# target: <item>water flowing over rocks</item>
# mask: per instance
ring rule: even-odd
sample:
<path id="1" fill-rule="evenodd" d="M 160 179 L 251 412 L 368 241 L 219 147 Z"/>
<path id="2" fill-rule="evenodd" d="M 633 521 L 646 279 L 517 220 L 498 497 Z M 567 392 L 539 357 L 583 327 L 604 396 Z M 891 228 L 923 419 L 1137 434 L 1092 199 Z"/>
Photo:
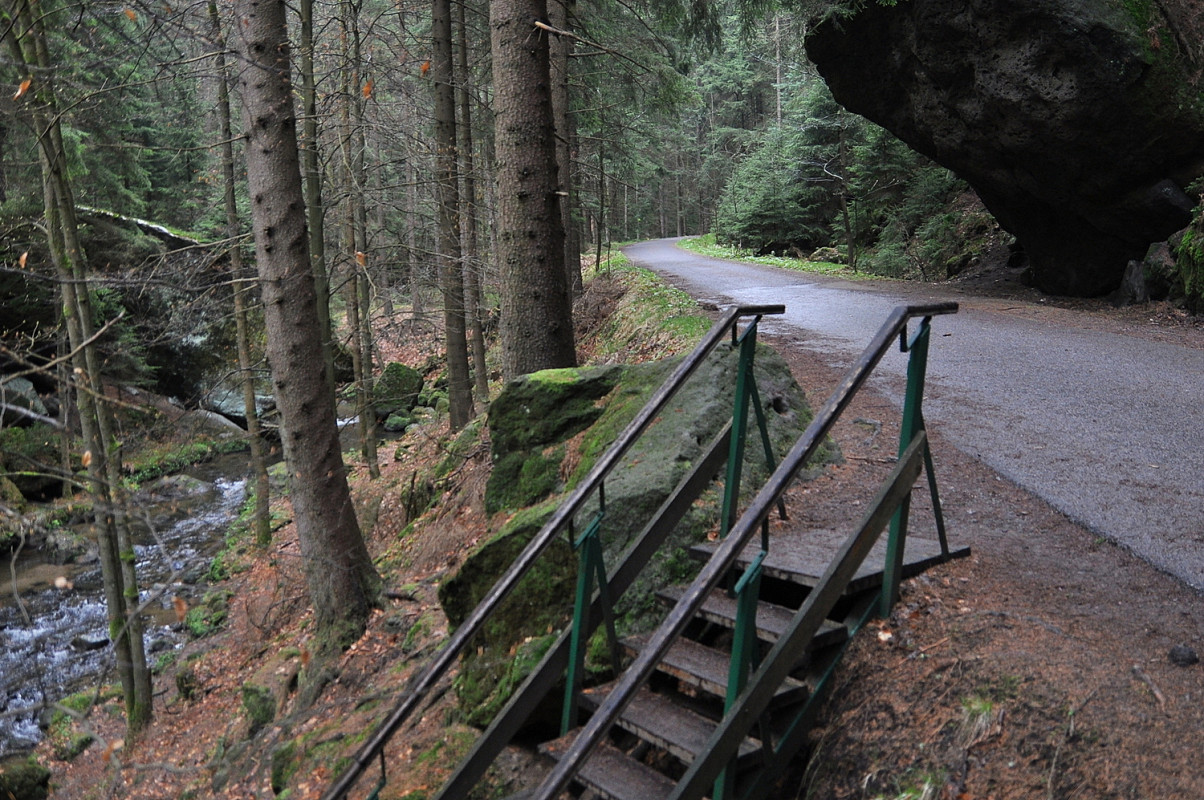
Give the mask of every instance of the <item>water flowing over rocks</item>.
<path id="1" fill-rule="evenodd" d="M 38 708 L 92 683 L 102 671 L 111 668 L 112 652 L 108 640 L 100 570 L 84 526 L 76 530 L 60 530 L 56 535 L 82 542 L 87 553 L 66 564 L 62 552 L 27 547 L 16 564 L 17 579 L 0 603 L 0 709 L 8 712 L 30 711 L 6 718 L 0 728 L 0 754 L 20 752 L 40 740 Z M 223 534 L 245 499 L 245 481 L 219 477 L 211 483 L 184 476 L 171 476 L 148 485 L 132 499 L 133 514 L 142 525 L 135 548 L 142 601 L 147 604 L 147 651 L 157 653 L 180 646 L 185 639 L 171 602 L 175 595 L 194 601 L 205 588 L 194 583 L 203 579 L 213 554 L 223 544 Z M 14 590 L 20 595 L 20 604 L 12 602 Z"/>
<path id="2" fill-rule="evenodd" d="M 913 148 L 949 168 L 971 184 L 1000 224 L 1016 236 L 1030 259 L 1032 283 L 1048 293 L 1088 296 L 1104 295 L 1119 287 L 1129 260 L 1142 261 L 1150 244 L 1164 240 L 1188 224 L 1194 201 L 1188 186 L 1204 173 L 1204 105 L 1202 20 L 1189 2 L 1123 4 L 1107 0 L 978 0 L 969 4 L 946 0 L 918 0 L 895 4 L 868 3 L 851 18 L 830 20 L 817 27 L 807 40 L 807 51 L 840 104 L 890 130 Z"/>

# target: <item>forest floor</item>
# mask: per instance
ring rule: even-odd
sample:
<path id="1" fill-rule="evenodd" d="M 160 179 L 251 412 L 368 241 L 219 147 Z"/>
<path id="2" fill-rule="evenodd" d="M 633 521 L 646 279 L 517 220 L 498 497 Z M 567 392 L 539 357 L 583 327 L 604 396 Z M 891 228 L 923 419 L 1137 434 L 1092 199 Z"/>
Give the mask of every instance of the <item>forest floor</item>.
<path id="1" fill-rule="evenodd" d="M 939 429 L 930 431 L 951 542 L 972 547 L 972 556 L 942 565 L 905 584 L 897 612 L 854 641 L 810 750 L 775 794 L 781 798 L 939 798 L 966 800 L 1021 798 L 1204 798 L 1199 736 L 1204 727 L 1204 665 L 1174 665 L 1168 655 L 1177 644 L 1204 651 L 1204 597 L 1091 532 L 943 441 Z M 291 524 L 279 529 L 269 551 L 249 554 L 227 587 L 234 593 L 228 626 L 214 636 L 195 641 L 158 680 L 154 726 L 132 747 L 117 749 L 122 724 L 111 703 L 87 720 L 100 742 L 69 762 L 56 759 L 49 741 L 38 756 L 53 772 L 54 798 L 269 798 L 285 789 L 289 800 L 316 798 L 330 781 L 337 756 L 353 753 L 371 722 L 383 715 L 414 668 L 446 636 L 446 623 L 435 597 L 436 583 L 501 522 L 484 514 L 482 497 L 490 463 L 485 445 L 461 455 L 463 462 L 433 488 L 439 501 L 412 526 L 414 480 L 447 454 L 447 440 L 437 422 L 381 449 L 382 478 L 369 486 L 362 463 L 349 466 L 362 514 L 374 518 L 370 540 L 390 591 L 387 603 L 339 665 L 339 676 L 311 709 L 282 708 L 281 716 L 250 739 L 240 697 L 242 684 L 265 671 L 290 676 L 305 664 L 308 617 L 295 535 Z M 886 398 L 865 390 L 832 434 L 845 457 L 813 481 L 793 487 L 788 506 L 796 523 L 829 527 L 843 522 L 891 467 L 899 413 Z M 424 798 L 436 788 L 475 733 L 457 722 L 448 691 L 387 747 L 388 798 Z M 841 378 L 824 359 L 791 341 L 770 341 L 786 358 L 815 408 Z M 1076 310 L 1166 330 L 1168 337 L 1197 325 L 1167 305 L 1120 311 L 1098 302 L 1075 301 Z M 415 345 L 432 339 L 399 329 L 383 331 L 384 358 L 420 364 L 428 354 Z M 514 752 L 493 777 L 521 782 L 529 777 L 530 760 Z M 595 325 L 612 303 L 599 286 L 582 315 Z M 188 666 L 196 684 L 190 700 L 182 698 L 173 676 Z M 990 294 L 997 280 L 963 290 Z M 366 778 L 356 796 L 364 797 L 371 787 Z"/>

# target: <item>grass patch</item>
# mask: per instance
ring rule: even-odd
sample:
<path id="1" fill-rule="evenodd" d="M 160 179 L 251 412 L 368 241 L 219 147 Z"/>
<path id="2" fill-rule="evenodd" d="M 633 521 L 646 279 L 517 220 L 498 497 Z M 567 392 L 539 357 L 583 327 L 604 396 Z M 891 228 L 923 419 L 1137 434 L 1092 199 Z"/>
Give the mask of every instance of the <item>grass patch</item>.
<path id="1" fill-rule="evenodd" d="M 860 279 L 876 279 L 880 276 L 854 272 L 845 265 L 826 261 L 813 261 L 785 256 L 758 256 L 752 250 L 718 244 L 713 233 L 685 239 L 679 243 L 679 247 L 709 257 L 760 264 L 798 271 L 818 274 L 837 275 L 843 278 Z"/>
<path id="2" fill-rule="evenodd" d="M 622 361 L 632 363 L 663 358 L 688 352 L 711 327 L 712 321 L 701 310 L 696 301 L 684 292 L 666 284 L 656 273 L 631 265 L 623 254 L 617 252 L 595 270 L 595 277 L 607 275 L 618 279 L 627 289 L 615 310 L 592 336 L 593 362 Z"/>

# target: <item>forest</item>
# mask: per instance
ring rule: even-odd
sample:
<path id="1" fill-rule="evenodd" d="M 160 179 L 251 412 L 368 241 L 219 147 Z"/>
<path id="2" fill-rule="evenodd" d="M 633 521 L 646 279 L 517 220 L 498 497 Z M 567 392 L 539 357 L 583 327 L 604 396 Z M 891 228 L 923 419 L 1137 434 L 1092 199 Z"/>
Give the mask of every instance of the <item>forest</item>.
<path id="1" fill-rule="evenodd" d="M 338 426 L 354 417 L 364 469 L 377 476 L 381 396 L 407 379 L 384 371 L 380 332 L 437 350 L 420 368 L 437 377 L 442 428 L 453 435 L 471 425 L 505 381 L 546 368 L 577 366 L 573 316 L 584 289 L 583 267 L 599 268 L 621 243 L 663 237 L 705 237 L 738 253 L 830 263 L 851 274 L 944 282 L 970 269 L 1027 263 L 1024 248 L 960 176 L 839 103 L 804 48 L 815 27 L 855 17 L 865 4 L 841 2 L 749 3 L 505 0 L 415 3 L 404 0 L 301 0 L 297 2 L 0 0 L 0 410 L 0 546 L 19 551 L 36 525 L 25 512 L 34 505 L 84 499 L 95 518 L 106 611 L 128 732 L 133 740 L 153 719 L 151 654 L 146 651 L 129 500 L 141 480 L 171 468 L 130 466 L 150 445 L 131 397 L 146 394 L 178 409 L 234 419 L 250 452 L 254 539 L 265 546 L 273 535 L 269 465 L 283 454 L 314 620 L 303 695 L 314 700 L 337 675 L 333 664 L 362 634 L 381 597 L 382 582 L 350 497 Z M 1198 205 L 1158 259 L 1142 261 L 1146 296 L 1204 309 L 1204 213 Z M 1200 182 L 1181 190 L 1200 200 Z"/>

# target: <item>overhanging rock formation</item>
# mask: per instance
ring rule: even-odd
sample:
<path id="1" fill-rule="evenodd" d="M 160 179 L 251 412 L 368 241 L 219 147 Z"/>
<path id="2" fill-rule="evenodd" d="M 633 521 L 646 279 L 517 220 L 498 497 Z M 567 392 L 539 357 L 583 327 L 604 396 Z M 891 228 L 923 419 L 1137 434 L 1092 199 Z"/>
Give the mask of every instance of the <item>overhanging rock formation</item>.
<path id="1" fill-rule="evenodd" d="M 999 223 L 1016 236 L 1029 255 L 1035 285 L 1049 293 L 1088 296 L 1102 295 L 1118 287 L 1129 259 L 1142 259 L 1150 243 L 1161 241 L 1188 224 L 1195 199 L 1187 189 L 1204 171 L 1204 14 L 1188 0 L 1123 3 L 1118 0 L 903 0 L 890 7 L 871 2 L 851 19 L 820 24 L 807 40 L 807 51 L 837 99 L 845 107 L 872 120 L 970 182 Z"/>

